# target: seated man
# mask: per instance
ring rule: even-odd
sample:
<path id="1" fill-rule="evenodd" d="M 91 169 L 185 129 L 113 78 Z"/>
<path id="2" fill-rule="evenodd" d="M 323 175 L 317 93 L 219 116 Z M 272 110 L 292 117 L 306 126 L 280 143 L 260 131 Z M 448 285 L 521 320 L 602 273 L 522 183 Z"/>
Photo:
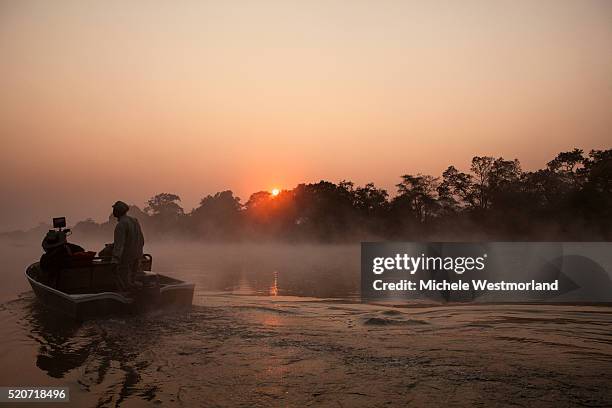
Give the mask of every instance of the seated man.
<path id="1" fill-rule="evenodd" d="M 127 204 L 121 201 L 117 201 L 113 206 L 113 214 L 118 220 L 114 233 L 114 240 L 112 254 L 112 262 L 117 264 L 117 272 L 119 289 L 124 290 L 128 289 L 134 285 L 134 277 L 142 272 L 140 263 L 143 256 L 144 239 L 140 225 L 137 219 L 127 215 L 129 208 Z"/>
<path id="2" fill-rule="evenodd" d="M 45 253 L 41 256 L 40 263 L 42 272 L 46 275 L 46 279 L 42 279 L 52 287 L 57 287 L 59 275 L 61 270 L 71 266 L 71 256 L 76 253 L 81 253 L 85 250 L 78 245 L 67 242 L 66 233 L 61 231 L 50 230 L 43 239 L 42 246 Z"/>

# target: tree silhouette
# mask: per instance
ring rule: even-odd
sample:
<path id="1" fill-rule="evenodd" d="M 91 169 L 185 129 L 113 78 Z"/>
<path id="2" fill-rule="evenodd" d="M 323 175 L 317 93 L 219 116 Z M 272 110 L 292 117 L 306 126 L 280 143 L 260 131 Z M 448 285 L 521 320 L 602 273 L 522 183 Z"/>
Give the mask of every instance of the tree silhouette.
<path id="1" fill-rule="evenodd" d="M 162 193 L 156 195 L 147 201 L 147 207 L 145 207 L 145 212 L 151 215 L 172 216 L 178 216 L 183 214 L 184 212 L 183 208 L 177 203 L 181 201 L 179 196 L 175 194 L 167 193 Z"/>
<path id="2" fill-rule="evenodd" d="M 183 208 L 179 205 L 180 199 L 178 195 L 170 193 L 160 193 L 148 200 L 144 211 L 151 216 L 151 224 L 155 233 L 158 234 L 163 234 L 174 231 L 184 229 L 181 222 L 184 212 Z"/>
<path id="3" fill-rule="evenodd" d="M 416 176 L 408 175 L 403 175 L 401 183 L 397 184 L 398 191 L 398 195 L 395 200 L 396 205 L 400 206 L 404 206 L 410 211 L 417 222 L 421 223 L 425 223 L 429 218 L 433 217 L 438 207 L 437 197 L 438 179 L 428 175 L 417 174 Z"/>
<path id="4" fill-rule="evenodd" d="M 237 234 L 240 226 L 241 209 L 240 198 L 234 196 L 232 191 L 228 190 L 222 192 L 218 192 L 213 195 L 209 195 L 201 199 L 199 207 L 193 209 L 189 215 L 190 219 L 190 224 L 196 235 L 201 238 L 212 239 L 216 238 L 225 239 L 233 237 Z"/>
<path id="5" fill-rule="evenodd" d="M 468 172 L 463 172 L 451 164 L 439 177 L 421 174 L 401 176 L 395 196 L 390 197 L 387 191 L 370 183 L 360 186 L 346 180 L 335 183 L 323 180 L 316 183 L 300 184 L 275 196 L 266 191 L 253 193 L 244 205 L 228 190 L 204 196 L 197 207 L 185 215 L 178 195 L 169 193 L 157 194 L 148 201 L 144 212 L 132 205 L 130 214 L 137 217 L 146 229 L 148 238 L 171 233 L 184 237 L 208 240 L 267 240 L 332 242 L 368 239 L 394 239 L 425 240 L 442 235 L 451 239 L 546 240 L 612 240 L 612 150 L 591 150 L 586 156 L 581 148 L 557 154 L 543 169 L 524 172 L 518 160 L 476 155 L 471 161 Z M 75 231 L 88 235 L 112 233 L 112 216 L 110 222 L 99 225 L 91 220 L 82 221 L 75 226 Z"/>

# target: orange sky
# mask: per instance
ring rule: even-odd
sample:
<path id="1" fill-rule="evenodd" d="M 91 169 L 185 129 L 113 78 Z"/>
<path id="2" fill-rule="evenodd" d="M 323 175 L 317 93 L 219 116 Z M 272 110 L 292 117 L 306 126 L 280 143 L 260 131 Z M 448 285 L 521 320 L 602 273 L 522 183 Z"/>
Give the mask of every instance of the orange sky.
<path id="1" fill-rule="evenodd" d="M 89 216 L 103 220 L 117 198 L 140 205 L 156 192 L 174 192 L 182 197 L 187 211 L 204 195 L 231 188 L 245 201 L 250 193 L 274 187 L 292 187 L 301 182 L 350 179 L 360 184 L 372 181 L 391 190 L 401 174 L 421 172 L 437 175 L 450 163 L 465 169 L 474 154 L 519 158 L 527 169 L 542 166 L 558 152 L 572 148 L 610 148 L 612 117 L 612 2 L 606 0 L 410 1 L 375 0 L 277 1 L 56 1 L 0 0 L 0 180 L 3 192 L 0 207 L 0 230 L 28 227 L 53 216 L 67 215 L 70 223 Z"/>

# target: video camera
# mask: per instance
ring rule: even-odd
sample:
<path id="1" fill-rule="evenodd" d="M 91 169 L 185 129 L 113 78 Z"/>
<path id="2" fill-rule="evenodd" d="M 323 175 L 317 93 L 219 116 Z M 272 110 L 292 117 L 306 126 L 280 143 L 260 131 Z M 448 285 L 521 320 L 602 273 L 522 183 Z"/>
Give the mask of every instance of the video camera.
<path id="1" fill-rule="evenodd" d="M 66 218 L 64 217 L 54 217 L 53 220 L 53 228 L 58 230 L 58 231 L 63 233 L 67 236 L 71 234 L 71 230 L 67 228 L 66 227 Z"/>
<path id="2" fill-rule="evenodd" d="M 57 228 L 61 230 L 61 229 L 66 227 L 66 218 L 64 217 L 54 217 L 53 220 L 53 228 Z"/>

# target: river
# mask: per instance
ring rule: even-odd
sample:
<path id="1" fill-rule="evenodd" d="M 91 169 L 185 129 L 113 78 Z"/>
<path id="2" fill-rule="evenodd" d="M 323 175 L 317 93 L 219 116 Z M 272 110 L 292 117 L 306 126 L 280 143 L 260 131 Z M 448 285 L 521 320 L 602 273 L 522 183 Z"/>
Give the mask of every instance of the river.
<path id="1" fill-rule="evenodd" d="M 0 341 L 0 386 L 69 386 L 71 403 L 56 406 L 100 407 L 215 406 L 333 406 L 337 407 L 414 406 L 512 406 L 539 407 L 612 405 L 612 308 L 600 306 L 537 305 L 450 305 L 364 304 L 359 301 L 359 246 L 271 245 L 217 245 L 166 243 L 147 247 L 154 256 L 154 270 L 197 283 L 193 309 L 182 312 L 160 312 L 75 323 L 39 306 L 23 275 L 24 268 L 41 254 L 36 243 L 6 243 L 0 255 L 3 262 L 0 313 L 3 331 Z M 92 249 L 103 243 L 88 243 Z"/>

